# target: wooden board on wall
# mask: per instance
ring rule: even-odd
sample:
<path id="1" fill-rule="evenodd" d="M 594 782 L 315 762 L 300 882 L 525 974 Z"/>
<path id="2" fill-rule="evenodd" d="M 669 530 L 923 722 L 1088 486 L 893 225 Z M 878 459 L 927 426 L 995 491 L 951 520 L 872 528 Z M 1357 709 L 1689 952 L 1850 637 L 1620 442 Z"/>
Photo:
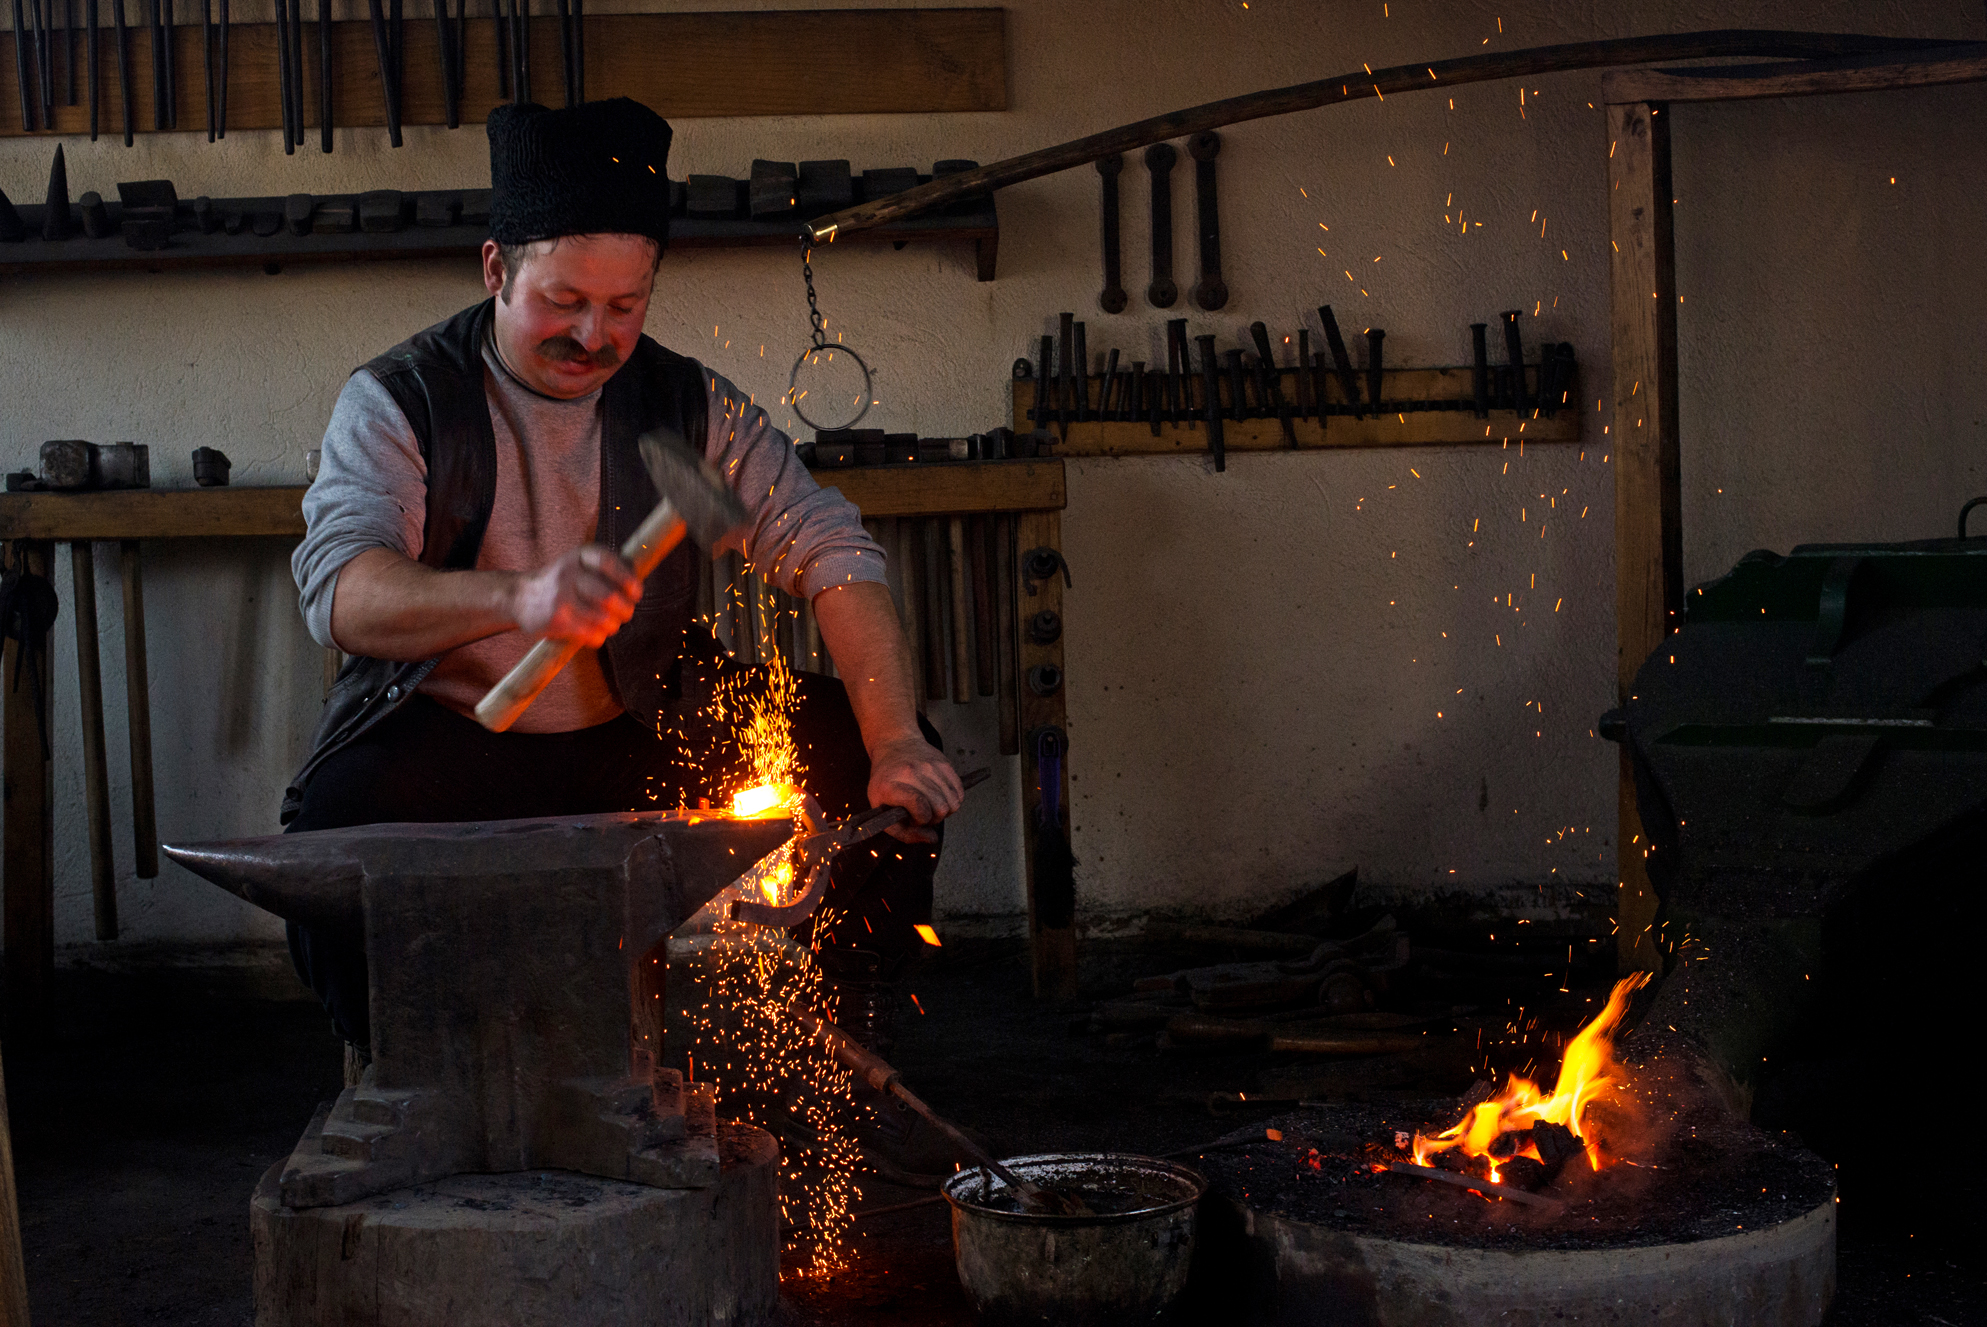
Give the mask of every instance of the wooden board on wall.
<path id="1" fill-rule="evenodd" d="M 1004 11 L 999 8 L 592 14 L 585 19 L 586 97 L 631 96 L 668 117 L 1003 111 L 1007 106 Z M 280 127 L 275 24 L 231 24 L 227 124 L 230 131 Z M 370 22 L 334 21 L 334 122 L 340 126 L 378 127 L 386 123 Z M 402 124 L 444 124 L 445 116 L 432 7 L 423 7 L 406 18 Z M 479 125 L 499 101 L 494 24 L 486 15 L 468 22 L 461 122 Z M 173 30 L 179 132 L 206 132 L 201 28 L 182 23 Z M 559 20 L 538 16 L 531 20 L 531 93 L 542 104 L 564 104 Z M 134 120 L 141 133 L 153 131 L 150 31 L 134 22 L 129 34 Z M 114 33 L 106 26 L 99 38 L 99 131 L 107 137 L 122 133 Z M 23 133 L 12 32 L 0 33 L 0 136 Z M 303 23 L 306 126 L 318 124 L 317 23 Z M 87 104 L 54 106 L 53 134 L 86 133 L 89 123 Z M 86 58 L 79 31 L 78 102 L 87 101 Z M 66 57 L 58 33 L 54 49 L 57 102 Z M 301 150 L 318 151 L 314 134 Z"/>
<path id="2" fill-rule="evenodd" d="M 1583 422 L 1578 376 L 1569 389 L 1571 404 L 1548 419 L 1530 411 L 1524 417 L 1509 409 L 1492 410 L 1486 421 L 1467 410 L 1387 413 L 1374 419 L 1332 414 L 1322 428 L 1318 420 L 1292 420 L 1299 450 L 1372 447 L 1501 444 L 1505 442 L 1580 442 Z M 1156 438 L 1147 422 L 1091 421 L 1051 426 L 1063 440 L 1059 454 L 1066 456 L 1178 454 L 1206 451 L 1208 434 L 1204 422 L 1162 424 Z M 1472 371 L 1465 367 L 1387 370 L 1383 400 L 1441 400 L 1469 397 Z M 1277 418 L 1223 420 L 1224 445 L 1227 451 L 1270 451 L 1290 449 Z M 1021 378 L 1012 383 L 1013 429 L 1024 434 L 1034 429 L 1035 380 Z M 1327 405 L 1344 402 L 1335 378 L 1327 384 Z M 1099 379 L 1091 379 L 1092 403 L 1096 404 Z M 1292 378 L 1285 376 L 1284 389 L 1288 395 Z"/>

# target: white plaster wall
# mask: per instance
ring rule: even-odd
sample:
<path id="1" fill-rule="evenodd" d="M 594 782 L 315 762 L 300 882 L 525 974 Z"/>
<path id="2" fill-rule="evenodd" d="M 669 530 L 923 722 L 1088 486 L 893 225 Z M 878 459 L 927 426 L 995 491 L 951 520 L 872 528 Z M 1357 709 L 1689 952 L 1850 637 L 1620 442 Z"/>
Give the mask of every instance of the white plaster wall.
<path id="1" fill-rule="evenodd" d="M 1611 884 L 1614 756 L 1590 731 L 1613 690 L 1612 477 L 1608 445 L 1606 138 L 1594 73 L 1463 88 L 1292 116 L 1227 129 L 1221 161 L 1228 309 L 1192 321 L 1235 345 L 1253 318 L 1288 333 L 1328 299 L 1348 327 L 1385 326 L 1390 364 L 1466 363 L 1469 323 L 1522 307 L 1526 340 L 1576 344 L 1590 425 L 1587 445 L 1236 456 L 1222 476 L 1180 457 L 1070 463 L 1069 691 L 1080 909 L 1093 925 L 1155 908 L 1246 914 L 1354 865 L 1389 891 Z M 1676 123 L 1689 570 L 1702 578 L 1758 543 L 1938 533 L 1978 476 L 1979 391 L 1968 373 L 1979 292 L 1978 87 L 1864 98 L 1680 110 Z M 982 115 L 681 120 L 671 170 L 743 174 L 752 157 L 848 156 L 857 167 L 1005 156 L 1163 110 L 1354 68 L 1630 33 L 1744 25 L 1978 37 L 1983 16 L 1970 0 L 1888 3 L 1202 2 L 1061 4 L 1026 0 L 1008 6 L 1010 111 Z M 160 486 L 189 484 L 192 446 L 225 448 L 239 483 L 294 483 L 350 367 L 481 294 L 470 266 L 428 262 L 260 272 L 15 279 L 0 287 L 0 464 L 18 469 L 48 436 L 148 441 Z M 877 365 L 881 424 L 938 435 L 979 429 L 1002 419 L 1010 365 L 1067 308 L 1088 320 L 1090 348 L 1156 359 L 1166 313 L 1135 302 L 1116 319 L 1097 312 L 1096 178 L 1087 168 L 1003 191 L 1000 281 L 977 285 L 965 249 L 832 247 L 817 266 L 823 310 Z M 267 831 L 318 704 L 319 657 L 298 625 L 282 547 L 147 547 L 160 830 L 168 840 Z M 412 129 L 397 153 L 375 132 L 341 132 L 336 154 L 283 156 L 270 133 L 67 143 L 74 191 L 169 175 L 185 195 L 481 185 L 488 177 L 481 130 Z M 649 330 L 772 399 L 806 330 L 794 254 L 674 253 L 663 267 Z M 270 934 L 268 921 L 171 867 L 156 883 L 131 880 L 114 557 L 99 557 L 121 899 L 128 936 L 151 941 Z M 939 904 L 957 924 L 1002 924 L 1020 909 L 1013 767 L 957 821 Z M 65 555 L 57 652 L 58 932 L 68 942 L 90 933 Z M 49 145 L 0 143 L 0 186 L 18 201 L 40 199 Z M 992 711 L 981 704 L 934 708 L 962 764 L 992 751 Z M 1144 284 L 1147 177 L 1137 162 L 1124 174 L 1127 285 Z M 1175 179 L 1176 263 L 1192 279 L 1190 171 Z"/>

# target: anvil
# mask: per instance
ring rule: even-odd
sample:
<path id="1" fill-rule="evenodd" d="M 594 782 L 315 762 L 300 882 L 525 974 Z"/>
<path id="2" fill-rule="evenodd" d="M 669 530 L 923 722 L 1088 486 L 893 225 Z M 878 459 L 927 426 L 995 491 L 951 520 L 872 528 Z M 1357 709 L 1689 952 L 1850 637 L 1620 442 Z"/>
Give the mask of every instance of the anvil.
<path id="1" fill-rule="evenodd" d="M 685 1089 L 673 1071 L 659 1069 L 663 944 L 669 932 L 792 835 L 786 818 L 739 819 L 706 811 L 435 824 L 384 824 L 164 848 L 172 860 L 276 915 L 365 945 L 374 1063 L 307 1132 L 282 1173 L 283 1203 L 290 1207 L 328 1206 L 456 1174 L 561 1169 L 666 1188 L 705 1188 L 717 1181 L 719 1160 L 707 1110 L 685 1112 Z"/>

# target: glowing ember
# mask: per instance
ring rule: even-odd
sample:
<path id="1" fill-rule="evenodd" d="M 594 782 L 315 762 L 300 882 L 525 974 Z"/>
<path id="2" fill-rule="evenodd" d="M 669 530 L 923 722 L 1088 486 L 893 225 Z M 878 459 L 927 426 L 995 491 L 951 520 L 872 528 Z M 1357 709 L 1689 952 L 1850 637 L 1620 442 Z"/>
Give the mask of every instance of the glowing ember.
<path id="1" fill-rule="evenodd" d="M 1610 1161 L 1585 1118 L 1590 1105 L 1608 1096 L 1620 1078 L 1620 1067 L 1612 1057 L 1613 1036 L 1627 1010 L 1630 996 L 1648 981 L 1648 973 L 1635 973 L 1616 984 L 1603 1010 L 1577 1033 L 1566 1047 L 1554 1091 L 1544 1094 L 1531 1082 L 1514 1074 L 1501 1094 L 1474 1106 L 1460 1123 L 1433 1138 L 1416 1133 L 1413 1142 L 1414 1163 L 1431 1167 L 1437 1154 L 1456 1149 L 1473 1161 L 1469 1171 L 1500 1183 L 1500 1166 L 1516 1157 L 1544 1160 L 1529 1135 L 1536 1124 L 1553 1124 L 1569 1129 L 1581 1142 L 1591 1169 L 1599 1171 Z"/>
<path id="2" fill-rule="evenodd" d="M 920 923 L 914 925 L 913 929 L 924 943 L 934 947 L 939 947 L 941 942 L 933 927 L 927 924 Z"/>

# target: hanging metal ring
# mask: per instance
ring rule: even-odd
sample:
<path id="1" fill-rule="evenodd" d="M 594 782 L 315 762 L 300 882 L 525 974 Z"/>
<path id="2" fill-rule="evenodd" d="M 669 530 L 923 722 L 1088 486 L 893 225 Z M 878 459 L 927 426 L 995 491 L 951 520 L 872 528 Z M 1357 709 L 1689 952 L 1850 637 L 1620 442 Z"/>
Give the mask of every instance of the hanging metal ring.
<path id="1" fill-rule="evenodd" d="M 810 346 L 798 357 L 790 374 L 788 398 L 789 406 L 802 423 L 818 432 L 833 432 L 852 428 L 865 416 L 872 403 L 872 378 L 867 364 L 859 354 L 845 345 L 816 344 Z M 840 424 L 824 425 L 809 417 L 799 404 L 797 385 L 799 372 L 811 357 L 824 351 L 847 355 L 857 363 L 862 376 L 862 384 L 859 408 L 849 420 Z"/>

